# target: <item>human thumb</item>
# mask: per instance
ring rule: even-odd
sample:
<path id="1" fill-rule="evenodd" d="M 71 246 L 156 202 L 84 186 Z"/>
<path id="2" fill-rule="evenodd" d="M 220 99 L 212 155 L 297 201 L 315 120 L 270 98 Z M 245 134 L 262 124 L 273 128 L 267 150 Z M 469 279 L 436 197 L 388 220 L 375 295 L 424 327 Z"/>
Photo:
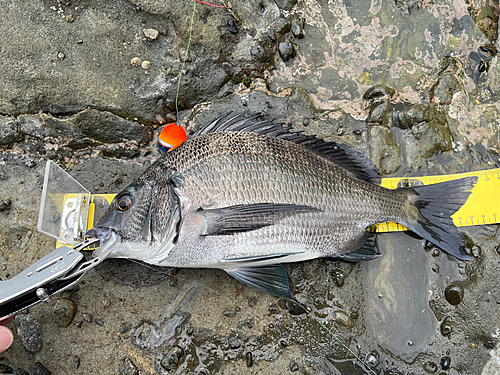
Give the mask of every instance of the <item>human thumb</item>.
<path id="1" fill-rule="evenodd" d="M 14 337 L 11 331 L 11 330 L 6 327 L 2 326 L 0 326 L 0 353 L 1 353 L 8 349 L 11 345 L 14 339 Z"/>

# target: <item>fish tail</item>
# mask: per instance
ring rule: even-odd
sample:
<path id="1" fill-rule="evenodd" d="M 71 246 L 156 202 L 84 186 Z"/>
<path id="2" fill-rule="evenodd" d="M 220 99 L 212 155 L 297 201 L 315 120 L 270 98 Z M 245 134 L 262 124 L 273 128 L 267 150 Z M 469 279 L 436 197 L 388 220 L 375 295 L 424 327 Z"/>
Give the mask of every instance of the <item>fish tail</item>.
<path id="1" fill-rule="evenodd" d="M 400 188 L 407 191 L 410 204 L 404 224 L 411 230 L 420 236 L 436 245 L 449 254 L 461 260 L 470 260 L 474 257 L 466 252 L 464 242 L 461 234 L 453 222 L 451 215 L 458 211 L 467 200 L 471 192 L 477 181 L 476 176 L 430 185 L 407 188 Z"/>

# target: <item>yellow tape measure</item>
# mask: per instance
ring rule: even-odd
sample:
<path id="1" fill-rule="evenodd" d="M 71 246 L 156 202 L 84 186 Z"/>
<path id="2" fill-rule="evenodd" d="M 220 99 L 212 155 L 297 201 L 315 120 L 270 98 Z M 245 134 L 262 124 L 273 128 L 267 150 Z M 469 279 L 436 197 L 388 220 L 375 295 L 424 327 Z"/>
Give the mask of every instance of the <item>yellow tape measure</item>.
<path id="1" fill-rule="evenodd" d="M 500 169 L 482 170 L 481 171 L 448 175 L 419 177 L 401 178 L 386 178 L 382 179 L 381 186 L 392 189 L 404 186 L 415 186 L 432 184 L 473 176 L 478 176 L 478 181 L 466 203 L 452 217 L 456 227 L 478 225 L 495 224 L 500 223 Z M 394 222 L 388 222 L 377 225 L 376 232 L 383 232 L 402 231 L 408 229 L 403 226 Z"/>

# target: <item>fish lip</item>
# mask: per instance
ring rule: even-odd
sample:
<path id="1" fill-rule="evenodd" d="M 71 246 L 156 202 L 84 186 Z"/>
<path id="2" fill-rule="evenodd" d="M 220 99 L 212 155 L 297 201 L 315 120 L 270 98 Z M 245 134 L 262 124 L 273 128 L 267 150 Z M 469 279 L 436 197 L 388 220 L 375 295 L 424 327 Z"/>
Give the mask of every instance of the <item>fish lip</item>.
<path id="1" fill-rule="evenodd" d="M 116 248 L 121 243 L 122 239 L 120 235 L 112 228 L 106 228 L 94 227 L 85 234 L 89 237 L 94 237 L 99 239 L 99 246 L 92 254 L 94 258 L 101 257 L 108 257 Z"/>
<path id="2" fill-rule="evenodd" d="M 105 228 L 95 227 L 86 232 L 86 237 L 91 237 L 98 238 L 101 243 L 106 242 L 111 236 L 111 234 L 114 230 L 110 228 Z"/>

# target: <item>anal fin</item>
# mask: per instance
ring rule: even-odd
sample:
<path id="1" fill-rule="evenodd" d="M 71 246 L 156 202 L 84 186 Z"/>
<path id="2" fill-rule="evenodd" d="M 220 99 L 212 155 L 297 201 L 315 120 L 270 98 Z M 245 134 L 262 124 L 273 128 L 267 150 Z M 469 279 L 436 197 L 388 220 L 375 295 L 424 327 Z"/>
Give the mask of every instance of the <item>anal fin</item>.
<path id="1" fill-rule="evenodd" d="M 335 257 L 343 260 L 356 262 L 359 261 L 372 260 L 381 256 L 378 246 L 377 237 L 375 233 L 369 233 L 364 242 L 359 248 L 351 252 L 340 254 Z"/>
<path id="2" fill-rule="evenodd" d="M 287 273 L 286 272 L 281 264 L 274 264 L 258 267 L 243 267 L 231 269 L 226 269 L 225 271 L 236 279 L 243 283 L 266 293 L 269 293 L 281 298 L 293 299 L 293 296 L 290 290 Z"/>

